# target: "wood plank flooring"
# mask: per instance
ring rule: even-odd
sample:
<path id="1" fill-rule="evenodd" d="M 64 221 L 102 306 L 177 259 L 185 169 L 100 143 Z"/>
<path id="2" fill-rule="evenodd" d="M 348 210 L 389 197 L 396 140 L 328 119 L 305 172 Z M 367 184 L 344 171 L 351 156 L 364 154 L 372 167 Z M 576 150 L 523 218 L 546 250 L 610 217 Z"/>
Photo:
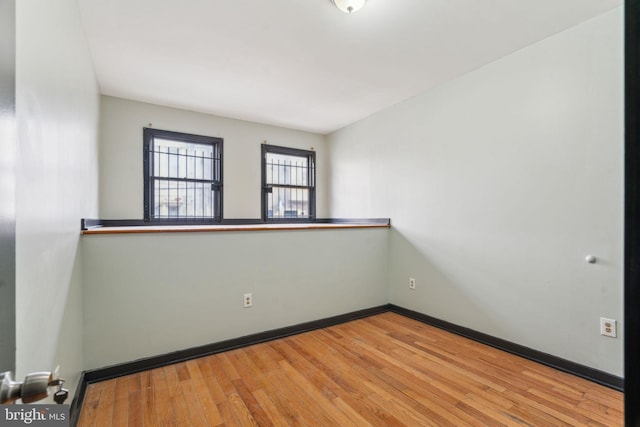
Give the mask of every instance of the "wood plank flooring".
<path id="1" fill-rule="evenodd" d="M 619 392 L 443 331 L 393 313 L 385 313 L 356 321 L 94 384 L 88 386 L 79 422 L 79 426 L 461 426 L 623 426 L 623 395 Z"/>

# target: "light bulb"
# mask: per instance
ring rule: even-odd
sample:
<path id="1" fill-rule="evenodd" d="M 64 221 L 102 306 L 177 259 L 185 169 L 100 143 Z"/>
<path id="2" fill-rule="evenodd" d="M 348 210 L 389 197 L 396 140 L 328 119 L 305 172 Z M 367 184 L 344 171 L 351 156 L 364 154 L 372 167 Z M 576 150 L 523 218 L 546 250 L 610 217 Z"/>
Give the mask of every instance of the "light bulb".
<path id="1" fill-rule="evenodd" d="M 363 7 L 366 1 L 367 0 L 332 0 L 336 7 L 337 7 L 341 10 L 346 13 L 352 13 L 357 11 Z"/>

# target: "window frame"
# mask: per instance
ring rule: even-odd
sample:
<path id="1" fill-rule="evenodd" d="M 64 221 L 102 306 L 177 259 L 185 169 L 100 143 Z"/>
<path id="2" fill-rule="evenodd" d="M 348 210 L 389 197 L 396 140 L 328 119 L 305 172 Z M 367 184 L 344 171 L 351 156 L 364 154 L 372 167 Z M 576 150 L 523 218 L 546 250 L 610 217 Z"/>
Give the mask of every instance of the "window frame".
<path id="1" fill-rule="evenodd" d="M 177 225 L 182 224 L 220 224 L 223 219 L 223 138 L 214 137 L 143 127 L 143 171 L 144 191 L 143 199 L 144 221 L 160 225 L 165 224 Z M 211 181 L 214 200 L 214 212 L 213 217 L 186 217 L 160 218 L 154 217 L 155 192 L 154 187 L 155 178 L 152 174 L 154 165 L 153 156 L 150 150 L 155 138 L 187 143 L 211 145 L 214 151 L 214 158 L 212 166 L 213 179 Z"/>
<path id="2" fill-rule="evenodd" d="M 316 222 L 316 151 L 273 145 L 263 143 L 261 149 L 261 212 L 262 220 L 266 223 L 285 223 L 312 222 Z M 266 159 L 268 153 L 288 155 L 306 158 L 308 162 L 307 181 L 308 185 L 304 187 L 309 191 L 309 215 L 305 218 L 268 218 L 268 196 L 273 185 L 267 183 L 267 172 Z"/>

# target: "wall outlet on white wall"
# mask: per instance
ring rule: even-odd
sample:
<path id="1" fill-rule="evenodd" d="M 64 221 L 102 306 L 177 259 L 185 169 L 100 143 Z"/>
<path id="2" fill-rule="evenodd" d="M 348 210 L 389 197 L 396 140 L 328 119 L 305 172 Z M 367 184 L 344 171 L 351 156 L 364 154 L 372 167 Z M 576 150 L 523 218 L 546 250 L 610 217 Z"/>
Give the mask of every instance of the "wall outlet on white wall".
<path id="1" fill-rule="evenodd" d="M 416 279 L 412 277 L 410 277 L 409 280 L 409 288 L 413 290 L 417 289 L 416 288 Z"/>
<path id="2" fill-rule="evenodd" d="M 600 331 L 601 335 L 606 336 L 613 337 L 617 337 L 616 330 L 616 320 L 601 317 L 600 320 Z"/>
<path id="3" fill-rule="evenodd" d="M 244 308 L 248 308 L 252 307 L 252 294 L 250 293 L 246 293 L 245 295 L 244 293 L 243 306 Z"/>

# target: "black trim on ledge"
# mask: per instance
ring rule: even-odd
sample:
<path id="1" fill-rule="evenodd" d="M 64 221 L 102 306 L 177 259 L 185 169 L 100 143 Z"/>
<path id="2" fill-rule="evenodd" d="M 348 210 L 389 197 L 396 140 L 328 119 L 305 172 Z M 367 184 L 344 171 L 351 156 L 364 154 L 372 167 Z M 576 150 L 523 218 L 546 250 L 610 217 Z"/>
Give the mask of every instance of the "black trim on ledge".
<path id="1" fill-rule="evenodd" d="M 143 227 L 148 226 L 152 227 L 165 226 L 214 225 L 256 225 L 267 224 L 262 219 L 226 219 L 216 222 L 212 222 L 208 220 L 189 219 L 158 221 L 151 222 L 140 219 L 118 219 L 114 220 L 104 219 L 81 219 L 81 230 L 84 231 L 96 228 L 121 227 Z M 278 220 L 270 221 L 268 224 L 280 223 L 287 224 L 291 223 L 326 224 L 350 224 L 373 225 L 390 225 L 390 218 L 320 218 L 313 220 Z"/>
<path id="2" fill-rule="evenodd" d="M 495 337 L 414 311 L 391 304 L 389 304 L 389 310 L 393 312 L 421 322 L 473 340 L 524 358 L 591 381 L 619 391 L 624 391 L 624 382 L 623 378 L 555 356 Z"/>
<path id="3" fill-rule="evenodd" d="M 318 218 L 313 223 L 341 224 L 360 224 L 383 225 L 390 225 L 391 222 L 390 218 Z"/>
<path id="4" fill-rule="evenodd" d="M 81 221 L 81 231 L 84 231 L 89 229 L 98 227 L 102 227 L 102 220 L 96 219 L 88 219 L 82 218 Z"/>

